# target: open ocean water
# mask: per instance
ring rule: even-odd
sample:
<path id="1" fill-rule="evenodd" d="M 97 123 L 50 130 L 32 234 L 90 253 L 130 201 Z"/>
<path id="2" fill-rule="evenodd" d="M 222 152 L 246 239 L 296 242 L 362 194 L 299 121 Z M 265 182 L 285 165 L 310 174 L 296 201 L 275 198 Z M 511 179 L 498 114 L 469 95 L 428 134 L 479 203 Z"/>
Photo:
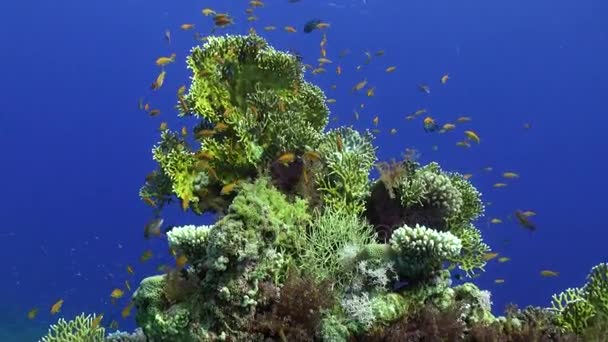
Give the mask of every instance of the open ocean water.
<path id="1" fill-rule="evenodd" d="M 0 131 L 1 161 L 0 258 L 3 262 L 0 290 L 0 341 L 37 341 L 59 317 L 70 318 L 79 313 L 105 312 L 104 323 L 116 321 L 120 330 L 135 329 L 133 314 L 124 320 L 119 312 L 128 304 L 130 292 L 113 304 L 109 293 L 127 280 L 134 290 L 142 278 L 157 273 L 157 266 L 172 262 L 165 239 L 143 239 L 142 230 L 153 214 L 137 195 L 146 174 L 156 166 L 150 155 L 162 121 L 178 126 L 175 108 L 175 90 L 189 80 L 184 58 L 195 44 L 194 32 L 209 35 L 214 22 L 200 13 L 204 7 L 233 15 L 235 23 L 216 32 L 246 34 L 251 26 L 278 50 L 298 51 L 305 63 L 316 64 L 323 34 L 327 36 L 327 72 L 320 74 L 306 73 L 306 79 L 320 86 L 332 100 L 330 126 L 351 125 L 358 129 L 379 129 L 375 140 L 379 160 L 398 158 L 408 149 L 416 150 L 422 164 L 437 160 L 445 170 L 471 174 L 470 180 L 483 194 L 487 214 L 476 222 L 492 250 L 510 259 L 507 263 L 491 260 L 475 284 L 491 291 L 495 314 L 500 314 L 507 304 L 548 306 L 552 294 L 583 284 L 591 266 L 607 261 L 608 230 L 606 223 L 608 179 L 607 141 L 608 47 L 608 5 L 605 1 L 525 0 L 498 1 L 490 0 L 299 0 L 267 0 L 255 13 L 257 21 L 249 22 L 245 13 L 248 1 L 158 0 L 56 1 L 24 0 L 6 2 L 0 12 L 1 34 Z M 182 213 L 176 205 L 162 212 L 166 224 L 210 224 L 214 217 Z M 148 88 L 159 72 L 155 59 L 175 52 L 177 61 L 168 66 L 163 89 L 153 94 Z M 534 211 L 535 232 L 522 229 L 511 216 L 516 209 Z M 429 115 L 441 126 L 453 122 L 457 128 L 446 133 L 425 132 L 422 120 Z M 302 33 L 303 25 L 314 17 L 331 24 L 328 29 Z M 140 96 L 162 112 L 153 118 L 137 108 Z M 465 138 L 464 130 L 474 130 L 481 140 L 467 148 L 456 145 Z M 52 316 L 49 309 L 59 299 L 65 300 L 59 314 Z M 153 251 L 151 259 L 144 263 L 138 260 L 145 250 Z M 540 270 L 558 271 L 558 277 L 542 277 Z M 365 90 L 354 93 L 352 87 L 366 79 Z M 405 117 L 423 108 L 427 113 L 410 120 Z M 190 32 L 179 28 L 184 22 L 196 25 Z M 518 178 L 504 179 L 503 172 L 517 172 Z M 28 310 L 39 309 L 36 318 L 28 320 Z M 471 122 L 457 123 L 458 117 L 470 117 Z M 420 84 L 428 85 L 430 93 L 419 91 Z M 165 30 L 171 31 L 171 45 L 166 41 Z M 298 32 L 285 32 L 284 26 L 293 26 Z M 497 189 L 493 185 L 502 181 L 508 185 Z M 265 31 L 263 27 L 274 25 L 275 31 Z M 373 97 L 365 93 L 373 86 Z"/>

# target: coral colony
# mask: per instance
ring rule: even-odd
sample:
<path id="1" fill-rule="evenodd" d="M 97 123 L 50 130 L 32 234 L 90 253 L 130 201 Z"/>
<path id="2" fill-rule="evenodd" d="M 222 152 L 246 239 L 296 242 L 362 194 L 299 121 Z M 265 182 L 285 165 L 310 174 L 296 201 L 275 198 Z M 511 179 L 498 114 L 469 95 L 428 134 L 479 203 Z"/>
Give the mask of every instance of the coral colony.
<path id="1" fill-rule="evenodd" d="M 175 227 L 166 235 L 172 252 L 187 259 L 185 266 L 143 280 L 133 296 L 138 330 L 132 334 L 117 332 L 104 337 L 105 331 L 92 317 L 83 315 L 70 322 L 60 321 L 42 341 L 440 341 L 600 341 L 608 312 L 608 264 L 600 264 L 591 271 L 585 286 L 553 296 L 552 308 L 510 308 L 501 318 L 492 315 L 490 293 L 468 282 L 452 286 L 452 272 L 459 271 L 466 280 L 484 271 L 485 255 L 490 249 L 473 223 L 484 211 L 479 192 L 459 174 L 443 171 L 437 163 L 422 165 L 410 160 L 377 163 L 372 134 L 345 127 L 325 131 L 329 116 L 323 91 L 303 79 L 303 67 L 296 56 L 273 49 L 263 38 L 254 35 L 210 37 L 204 45 L 193 49 L 187 63 L 192 75 L 189 90 L 178 98 L 179 117 L 192 116 L 199 122 L 189 135 L 164 129 L 152 154 L 159 167 L 149 176 L 139 195 L 160 210 L 177 199 L 183 209 L 199 214 L 215 212 L 219 219 L 212 225 Z M 371 181 L 369 175 L 376 166 L 381 177 Z"/>

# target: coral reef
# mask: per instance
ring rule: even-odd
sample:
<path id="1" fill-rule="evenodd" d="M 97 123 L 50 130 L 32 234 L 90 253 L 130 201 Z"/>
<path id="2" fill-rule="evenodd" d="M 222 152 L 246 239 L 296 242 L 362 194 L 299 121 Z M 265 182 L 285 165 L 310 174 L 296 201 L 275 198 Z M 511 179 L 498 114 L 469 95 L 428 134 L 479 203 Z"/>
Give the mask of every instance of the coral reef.
<path id="1" fill-rule="evenodd" d="M 219 214 L 213 225 L 174 227 L 166 233 L 171 252 L 187 259 L 187 264 L 143 280 L 133 295 L 139 334 L 114 333 L 107 341 L 137 341 L 143 336 L 150 341 L 566 341 L 577 336 L 602 336 L 608 313 L 608 266 L 602 263 L 593 269 L 585 286 L 554 296 L 553 309 L 510 309 L 503 318 L 492 315 L 490 294 L 468 281 L 453 287 L 450 271 L 456 267 L 471 277 L 485 270 L 484 254 L 491 250 L 474 224 L 484 211 L 480 193 L 460 174 L 443 171 L 436 162 L 423 166 L 410 159 L 376 164 L 381 177 L 370 181 L 370 173 L 377 160 L 372 135 L 346 126 L 325 132 L 329 114 L 322 90 L 303 79 L 303 67 L 296 56 L 273 49 L 263 38 L 254 35 L 209 37 L 204 45 L 193 48 L 187 62 L 193 76 L 187 93 L 177 95 L 179 116 L 198 120 L 190 135 L 164 129 L 152 152 L 158 169 L 149 174 L 140 192 L 141 198 L 155 209 L 155 216 L 176 198 L 184 209 L 200 215 L 208 211 Z M 103 328 L 91 329 L 91 317 L 80 317 L 74 324 L 61 321 L 52 331 L 96 331 L 93 340 L 103 338 Z M 64 341 L 48 338 L 43 341 Z"/>

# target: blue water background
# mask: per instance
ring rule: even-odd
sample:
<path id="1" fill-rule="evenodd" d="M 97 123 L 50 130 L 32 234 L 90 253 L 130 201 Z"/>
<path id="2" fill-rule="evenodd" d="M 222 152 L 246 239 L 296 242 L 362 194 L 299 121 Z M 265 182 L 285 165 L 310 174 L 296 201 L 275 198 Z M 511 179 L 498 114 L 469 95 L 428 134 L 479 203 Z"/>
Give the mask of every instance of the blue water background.
<path id="1" fill-rule="evenodd" d="M 332 24 L 328 32 L 327 57 L 334 61 L 325 75 L 307 76 L 338 101 L 330 107 L 337 120 L 330 125 L 353 124 L 359 129 L 372 128 L 372 118 L 379 115 L 378 155 L 381 159 L 398 158 L 406 147 L 419 149 L 422 163 L 436 160 L 447 170 L 473 174 L 471 180 L 492 204 L 477 225 L 495 251 L 512 259 L 506 263 L 490 262 L 485 273 L 474 281 L 481 287 L 492 291 L 496 314 L 510 301 L 522 305 L 548 305 L 552 293 L 582 284 L 590 266 L 606 260 L 608 234 L 605 223 L 608 165 L 605 161 L 608 81 L 608 26 L 604 23 L 608 7 L 599 0 L 565 1 L 410 0 L 406 1 L 373 0 L 361 1 L 302 1 L 296 4 L 275 0 L 266 0 L 266 7 L 255 11 L 260 20 L 252 25 L 278 49 L 298 49 L 307 63 L 316 64 L 321 33 L 302 34 L 302 24 L 315 16 Z M 170 262 L 165 240 L 143 240 L 142 229 L 152 212 L 136 195 L 145 175 L 155 167 L 149 151 L 158 138 L 158 125 L 164 120 L 175 130 L 185 123 L 174 116 L 175 90 L 189 79 L 184 60 L 193 42 L 192 33 L 178 30 L 181 23 L 195 23 L 197 31 L 208 35 L 212 21 L 199 13 L 204 6 L 235 15 L 236 25 L 221 32 L 245 33 L 249 26 L 244 13 L 247 1 L 161 1 L 157 0 L 53 1 L 24 0 L 11 2 L 0 14 L 1 36 L 0 128 L 2 200 L 0 215 L 0 257 L 4 264 L 0 292 L 0 336 L 2 341 L 36 340 L 58 316 L 70 318 L 81 312 L 105 312 L 105 323 L 118 319 L 121 329 L 133 329 L 133 317 L 120 319 L 120 311 L 128 302 L 129 294 L 112 306 L 108 294 L 128 279 L 133 289 L 144 276 L 155 274 L 157 265 Z M 474 120 L 445 135 L 424 133 L 420 118 L 406 122 L 405 116 L 423 107 L 441 124 L 454 121 L 458 116 L 471 116 Z M 153 94 L 147 89 L 158 73 L 155 58 L 175 52 L 178 62 L 167 67 L 167 78 L 162 90 Z M 526 231 L 507 218 L 516 209 L 536 210 L 537 232 Z M 163 213 L 170 224 L 210 223 L 211 217 L 200 218 L 172 208 Z M 455 145 L 466 129 L 476 130 L 482 142 L 466 150 Z M 375 98 L 351 93 L 352 85 L 366 78 L 377 89 Z M 136 108 L 141 95 L 164 113 L 153 119 Z M 501 190 L 491 187 L 505 170 L 522 175 Z M 357 73 L 354 68 L 365 61 L 364 51 L 386 51 Z M 59 298 L 66 300 L 60 314 L 52 318 L 48 309 Z M 137 260 L 145 249 L 153 249 L 154 257 L 144 265 Z M 431 95 L 422 94 L 415 86 L 423 81 L 431 85 Z M 541 278 L 541 269 L 560 271 L 558 278 Z M 41 308 L 38 317 L 30 322 L 25 315 L 33 307 Z M 357 123 L 352 116 L 360 103 L 366 103 Z M 291 35 L 281 29 L 286 25 L 294 25 L 301 31 Z M 162 38 L 166 27 L 172 30 L 172 46 Z M 352 52 L 341 61 L 337 54 L 347 47 Z M 497 216 L 505 222 L 496 226 L 487 222 Z M 333 70 L 339 61 L 344 73 L 338 77 Z M 438 81 L 447 72 L 451 78 L 445 86 Z M 263 32 L 265 25 L 277 25 L 275 32 Z M 137 271 L 130 277 L 124 268 L 129 264 Z M 391 64 L 398 67 L 391 75 L 383 71 Z M 505 278 L 505 284 L 494 285 L 495 278 Z M 393 127 L 399 131 L 394 136 L 387 132 Z M 481 171 L 491 165 L 493 172 Z"/>

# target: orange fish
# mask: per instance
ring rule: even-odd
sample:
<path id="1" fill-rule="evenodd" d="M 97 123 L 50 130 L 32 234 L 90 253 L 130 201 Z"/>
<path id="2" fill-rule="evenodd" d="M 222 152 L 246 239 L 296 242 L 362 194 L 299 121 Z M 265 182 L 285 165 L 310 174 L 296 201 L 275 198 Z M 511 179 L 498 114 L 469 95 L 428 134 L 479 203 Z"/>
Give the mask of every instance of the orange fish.
<path id="1" fill-rule="evenodd" d="M 176 259 L 176 268 L 181 269 L 186 265 L 187 261 L 188 261 L 186 256 L 182 254 L 177 258 Z"/>
<path id="2" fill-rule="evenodd" d="M 293 33 L 297 32 L 296 28 L 292 26 L 285 26 L 284 29 L 286 32 Z"/>
<path id="3" fill-rule="evenodd" d="M 141 256 L 140 255 L 140 260 L 141 262 L 145 262 L 151 258 L 153 254 L 151 250 L 145 250 Z"/>
<path id="4" fill-rule="evenodd" d="M 118 288 L 116 288 L 110 293 L 111 298 L 118 299 L 123 297 L 124 293 L 125 292 Z"/>
<path id="5" fill-rule="evenodd" d="M 132 275 L 133 273 L 134 275 L 134 271 L 132 267 L 133 266 L 127 265 L 126 269 L 128 274 Z"/>
<path id="6" fill-rule="evenodd" d="M 93 320 L 91 324 L 91 329 L 96 329 L 100 324 L 101 320 L 102 320 L 104 315 L 103 314 L 99 314 L 101 315 L 96 316 Z"/>
<path id="7" fill-rule="evenodd" d="M 183 30 L 186 31 L 191 29 L 194 28 L 195 25 L 194 24 L 190 24 L 186 23 L 187 24 L 183 24 L 179 27 Z"/>
<path id="8" fill-rule="evenodd" d="M 292 152 L 287 152 L 283 154 L 277 159 L 277 162 L 281 163 L 286 166 L 291 163 L 294 162 L 296 157 L 294 153 Z"/>
<path id="9" fill-rule="evenodd" d="M 53 314 L 53 315 L 58 313 L 61 309 L 64 302 L 64 300 L 63 299 L 59 299 L 56 303 L 53 304 L 51 308 L 50 313 Z"/>
<path id="10" fill-rule="evenodd" d="M 336 68 L 336 74 L 339 75 L 341 74 L 342 70 L 340 65 L 339 64 Z"/>
<path id="11" fill-rule="evenodd" d="M 223 186 L 220 192 L 220 195 L 225 195 L 229 194 L 234 191 L 235 188 L 237 184 L 236 182 L 232 182 Z"/>
<path id="12" fill-rule="evenodd" d="M 37 315 L 38 311 L 38 308 L 32 308 L 28 313 L 27 315 L 30 320 L 34 319 Z"/>
<path id="13" fill-rule="evenodd" d="M 123 318 L 128 318 L 126 317 L 130 316 L 131 311 L 134 305 L 134 302 L 130 302 L 121 312 L 122 319 Z"/>

